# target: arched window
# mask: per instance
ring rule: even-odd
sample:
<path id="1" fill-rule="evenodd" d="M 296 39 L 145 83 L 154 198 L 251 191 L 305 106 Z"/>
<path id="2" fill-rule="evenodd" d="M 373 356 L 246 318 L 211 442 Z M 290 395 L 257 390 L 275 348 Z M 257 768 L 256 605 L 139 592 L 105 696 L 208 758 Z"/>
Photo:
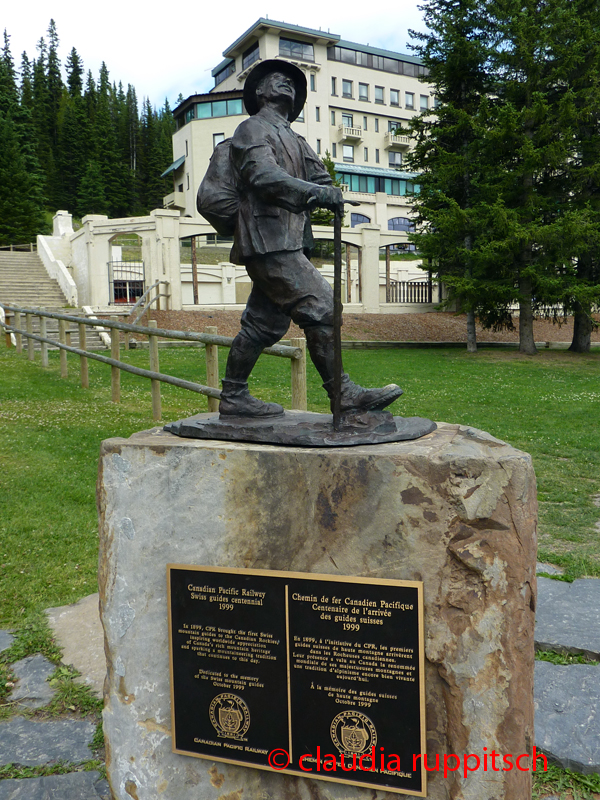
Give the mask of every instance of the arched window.
<path id="1" fill-rule="evenodd" d="M 370 223 L 371 219 L 365 215 L 357 213 L 351 213 L 351 227 L 353 228 L 361 224 Z"/>
<path id="2" fill-rule="evenodd" d="M 414 232 L 415 228 L 415 224 L 407 218 L 401 217 L 396 217 L 388 220 L 388 230 L 395 231 L 410 232 Z"/>

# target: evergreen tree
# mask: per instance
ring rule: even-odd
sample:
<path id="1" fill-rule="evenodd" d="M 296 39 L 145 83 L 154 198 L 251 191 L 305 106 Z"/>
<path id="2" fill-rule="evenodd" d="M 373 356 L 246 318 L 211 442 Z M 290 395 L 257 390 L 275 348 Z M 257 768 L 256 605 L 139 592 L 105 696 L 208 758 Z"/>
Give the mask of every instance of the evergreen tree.
<path id="1" fill-rule="evenodd" d="M 80 183 L 79 192 L 77 203 L 79 213 L 82 217 L 88 214 L 108 214 L 109 206 L 106 195 L 101 167 L 96 161 L 92 160 L 88 164 L 84 175 Z"/>
<path id="2" fill-rule="evenodd" d="M 37 188 L 34 178 L 29 174 L 21 151 L 18 134 L 10 114 L 0 113 L 0 246 L 10 244 L 25 244 L 35 240 L 36 235 L 43 230 L 44 220 L 42 208 L 36 203 Z"/>
<path id="3" fill-rule="evenodd" d="M 453 287 L 461 309 L 467 312 L 467 350 L 476 352 L 475 314 L 490 297 L 483 286 L 490 278 L 487 251 L 497 212 L 484 190 L 489 166 L 484 163 L 481 140 L 490 89 L 489 58 L 491 43 L 479 3 L 475 0 L 429 0 L 423 8 L 428 33 L 410 32 L 420 43 L 414 47 L 428 70 L 427 82 L 433 85 L 436 106 L 413 120 L 412 129 L 417 141 L 408 163 L 420 173 L 420 193 L 413 199 L 420 231 L 411 237 L 424 257 L 437 268 L 438 277 Z"/>
<path id="4" fill-rule="evenodd" d="M 591 312 L 600 305 L 600 135 L 600 40 L 598 33 L 600 26 L 600 8 L 595 0 L 574 0 L 564 9 L 561 27 L 557 32 L 557 44 L 565 55 L 561 77 L 568 90 L 564 105 L 565 122 L 573 131 L 562 201 L 569 210 L 571 219 L 569 243 L 575 262 L 575 268 L 560 297 L 565 313 L 572 312 L 574 317 L 574 330 L 570 350 L 577 352 L 589 352 L 592 330 L 597 326 Z"/>
<path id="5" fill-rule="evenodd" d="M 497 41 L 494 57 L 494 68 L 498 78 L 496 89 L 499 98 L 496 115 L 489 135 L 490 157 L 499 166 L 497 187 L 499 194 L 510 213 L 508 230 L 503 242 L 503 259 L 506 270 L 516 287 L 515 299 L 519 302 L 519 325 L 520 353 L 536 354 L 533 329 L 535 311 L 555 299 L 561 270 L 568 261 L 563 225 L 566 221 L 557 202 L 558 194 L 563 186 L 560 179 L 568 160 L 570 131 L 561 124 L 561 104 L 564 94 L 560 87 L 560 69 L 562 53 L 558 52 L 555 44 L 566 0 L 490 0 L 488 7 Z"/>
<path id="6" fill-rule="evenodd" d="M 18 102 L 18 94 L 14 64 L 10 48 L 10 38 L 5 28 L 4 33 L 4 41 L 0 58 L 0 112 L 6 114 L 13 111 Z"/>
<path id="7" fill-rule="evenodd" d="M 81 97 L 83 88 L 83 64 L 74 46 L 67 58 L 66 64 L 67 84 L 69 94 L 72 98 Z"/>

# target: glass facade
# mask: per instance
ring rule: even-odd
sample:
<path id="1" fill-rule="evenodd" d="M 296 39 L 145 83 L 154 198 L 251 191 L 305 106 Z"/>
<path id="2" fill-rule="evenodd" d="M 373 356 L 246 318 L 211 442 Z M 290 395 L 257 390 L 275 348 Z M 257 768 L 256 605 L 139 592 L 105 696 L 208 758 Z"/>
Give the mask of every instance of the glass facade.
<path id="1" fill-rule="evenodd" d="M 233 61 L 214 76 L 215 86 L 219 85 L 222 82 L 228 77 L 235 72 L 235 61 Z"/>
<path id="2" fill-rule="evenodd" d="M 195 104 L 186 110 L 185 117 L 185 122 L 187 123 L 195 119 L 206 119 L 216 117 L 220 117 L 238 115 L 245 113 L 242 98 L 235 98 L 237 99 L 214 101 L 207 101 Z"/>
<path id="3" fill-rule="evenodd" d="M 280 55 L 288 58 L 314 62 L 314 48 L 313 44 L 303 42 L 284 38 L 280 38 L 279 43 L 279 53 Z"/>
<path id="4" fill-rule="evenodd" d="M 242 66 L 242 70 L 244 70 L 258 60 L 260 56 L 259 43 L 257 42 L 249 48 L 243 53 Z"/>
<path id="5" fill-rule="evenodd" d="M 398 59 L 375 55 L 347 48 L 336 46 L 328 47 L 328 60 L 337 61 L 368 67 L 379 70 L 398 74 L 402 74 L 415 77 L 424 76 L 428 74 L 428 70 L 424 66 L 404 61 Z"/>
<path id="6" fill-rule="evenodd" d="M 336 177 L 344 184 L 348 185 L 349 191 L 353 192 L 370 193 L 383 192 L 389 195 L 402 196 L 408 196 L 419 193 L 420 189 L 419 184 L 409 180 L 403 179 L 385 178 L 377 176 L 359 175 L 350 173 L 336 172 Z"/>

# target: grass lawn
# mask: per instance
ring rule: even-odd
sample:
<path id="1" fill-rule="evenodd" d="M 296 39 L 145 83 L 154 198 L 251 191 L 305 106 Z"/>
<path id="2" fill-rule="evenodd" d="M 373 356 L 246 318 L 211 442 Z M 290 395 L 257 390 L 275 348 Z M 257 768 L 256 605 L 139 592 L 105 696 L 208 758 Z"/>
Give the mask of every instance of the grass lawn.
<path id="1" fill-rule="evenodd" d="M 3 347 L 0 351 L 0 621 L 11 626 L 33 611 L 70 602 L 96 590 L 97 528 L 95 505 L 95 481 L 100 441 L 111 436 L 127 436 L 137 430 L 153 427 L 148 381 L 122 372 L 122 403 L 110 403 L 110 369 L 90 360 L 90 390 L 79 388 L 77 357 L 69 356 L 70 376 L 65 381 L 59 377 L 57 352 L 51 352 L 48 370 Z M 473 357 L 460 350 L 420 350 L 347 351 L 343 356 L 350 375 L 365 385 L 382 385 L 396 379 L 406 392 L 393 408 L 397 414 L 416 415 L 478 427 L 532 454 L 537 475 L 540 504 L 540 557 L 566 567 L 567 576 L 600 575 L 600 552 L 597 545 L 600 510 L 594 502 L 600 494 L 600 354 L 578 356 L 558 351 L 543 352 L 535 358 L 522 357 L 512 351 L 484 351 Z M 255 392 L 265 399 L 290 403 L 289 363 L 282 359 L 262 357 L 252 379 Z M 192 380 L 205 380 L 202 349 L 161 350 L 161 370 Z M 206 409 L 206 398 L 163 384 L 163 418 L 165 422 Z M 326 411 L 326 398 L 315 371 L 309 366 L 309 408 Z M 129 351 L 124 358 L 138 366 L 148 366 L 148 351 Z"/>
<path id="2" fill-rule="evenodd" d="M 95 501 L 95 486 L 99 446 L 103 439 L 153 427 L 149 382 L 122 372 L 121 404 L 110 403 L 110 368 L 90 360 L 90 390 L 80 389 L 78 357 L 69 356 L 70 378 L 60 379 L 57 352 L 51 352 L 49 370 L 27 360 L 26 356 L 0 346 L 0 627 L 15 629 L 19 634 L 16 644 L 0 658 L 0 700 L 6 693 L 5 682 L 11 679 L 10 664 L 29 653 L 43 652 L 57 664 L 61 656 L 49 637 L 42 609 L 70 603 L 97 590 L 96 576 L 98 541 Z M 568 578 L 600 574 L 600 550 L 597 544 L 600 513 L 600 354 L 576 355 L 559 351 L 544 351 L 534 358 L 520 356 L 513 351 L 483 351 L 473 357 L 458 349 L 345 351 L 345 367 L 354 379 L 370 387 L 398 381 L 406 394 L 391 408 L 396 414 L 421 416 L 480 428 L 532 454 L 537 475 L 540 504 L 540 558 L 563 566 Z M 253 375 L 251 387 L 259 397 L 290 405 L 290 370 L 288 360 L 262 357 Z M 543 797 L 550 791 L 568 790 L 566 797 L 599 798 L 600 776 L 578 776 L 552 766 L 552 774 L 536 777 L 535 797 Z M 160 350 L 161 371 L 201 383 L 205 381 L 204 354 L 199 348 Z M 61 689 L 53 707 L 44 713 L 61 714 L 71 710 L 97 715 L 99 704 L 73 683 L 68 668 L 58 667 L 55 678 Z M 206 398 L 162 384 L 164 422 L 206 410 Z M 315 371 L 309 365 L 308 384 L 310 409 L 328 411 L 326 399 Z M 148 351 L 129 351 L 123 358 L 137 366 L 148 367 Z M 2 777 L 26 777 L 11 767 Z M 91 761 L 83 768 L 96 768 L 98 761 Z M 221 350 L 221 369 L 227 353 Z"/>

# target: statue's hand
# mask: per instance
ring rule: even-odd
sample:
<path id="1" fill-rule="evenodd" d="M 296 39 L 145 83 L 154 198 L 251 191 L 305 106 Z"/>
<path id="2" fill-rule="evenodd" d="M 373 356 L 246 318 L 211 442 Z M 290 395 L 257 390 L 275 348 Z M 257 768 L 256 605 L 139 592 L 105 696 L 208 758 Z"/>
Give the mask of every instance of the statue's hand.
<path id="1" fill-rule="evenodd" d="M 343 214 L 344 201 L 342 191 L 338 187 L 328 186 L 320 187 L 315 187 L 314 197 L 308 202 L 311 208 L 316 206 L 328 209 L 332 211 L 339 211 Z"/>

